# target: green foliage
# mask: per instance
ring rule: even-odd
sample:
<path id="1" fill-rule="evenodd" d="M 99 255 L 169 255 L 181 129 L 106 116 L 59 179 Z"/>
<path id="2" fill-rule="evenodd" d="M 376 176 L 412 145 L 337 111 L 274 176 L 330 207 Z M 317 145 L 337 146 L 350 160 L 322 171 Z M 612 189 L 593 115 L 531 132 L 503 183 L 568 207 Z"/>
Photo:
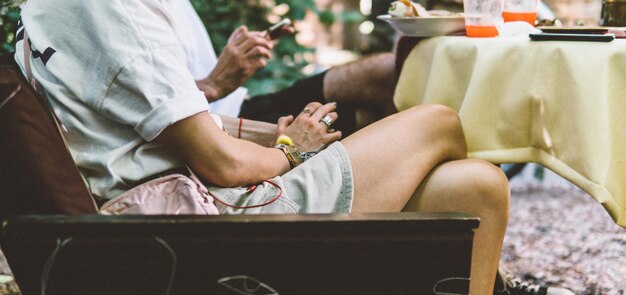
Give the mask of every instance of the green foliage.
<path id="1" fill-rule="evenodd" d="M 362 22 L 366 18 L 362 14 L 356 11 L 347 11 L 340 13 L 336 13 L 330 10 L 322 10 L 317 13 L 318 18 L 319 22 L 325 25 L 331 25 L 338 21 L 340 21 L 346 24 L 353 24 Z"/>
<path id="2" fill-rule="evenodd" d="M 325 11 L 320 11 L 318 14 L 318 18 L 320 22 L 321 23 L 325 25 L 331 25 L 336 22 L 336 17 L 334 13 L 332 11 L 328 10 L 323 10 Z"/>
<path id="3" fill-rule="evenodd" d="M 12 8 L 5 4 L 1 4 L 0 7 L 0 54 L 5 54 L 14 51 L 15 34 L 17 23 L 19 19 L 19 10 L 16 8 Z"/>
<path id="4" fill-rule="evenodd" d="M 355 24 L 360 23 L 365 20 L 365 17 L 360 13 L 356 11 L 348 11 L 341 13 L 341 19 L 344 24 Z"/>

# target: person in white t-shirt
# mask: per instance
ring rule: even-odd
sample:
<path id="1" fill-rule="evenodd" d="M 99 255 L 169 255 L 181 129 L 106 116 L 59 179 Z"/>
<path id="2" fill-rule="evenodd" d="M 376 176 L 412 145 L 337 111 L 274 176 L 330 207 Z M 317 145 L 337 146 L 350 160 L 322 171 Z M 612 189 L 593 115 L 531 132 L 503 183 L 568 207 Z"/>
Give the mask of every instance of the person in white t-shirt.
<path id="1" fill-rule="evenodd" d="M 206 91 L 198 91 L 198 84 L 189 70 L 182 40 L 176 32 L 184 27 L 172 13 L 175 0 L 30 0 L 23 6 L 16 47 L 17 52 L 23 52 L 26 39 L 30 45 L 30 54 L 16 54 L 16 61 L 25 71 L 27 59 L 33 76 L 45 90 L 53 109 L 67 130 L 66 138 L 71 152 L 92 193 L 102 199 L 111 199 L 140 184 L 147 178 L 187 166 L 205 183 L 209 192 L 224 201 L 215 204 L 222 214 L 264 213 L 322 213 L 422 211 L 464 211 L 481 218 L 480 228 L 476 230 L 472 255 L 470 288 L 472 294 L 491 294 L 508 216 L 509 189 L 507 179 L 500 169 L 484 161 L 466 159 L 466 147 L 458 114 L 442 105 L 423 105 L 395 114 L 368 126 L 341 141 L 341 132 L 330 129 L 337 116 L 335 103 L 308 103 L 297 115 L 280 118 L 276 125 L 211 115 Z M 268 41 L 258 32 L 232 36 L 231 45 L 264 44 Z M 246 186 L 259 183 L 258 188 L 249 195 Z M 262 50 L 251 54 L 265 55 Z"/>

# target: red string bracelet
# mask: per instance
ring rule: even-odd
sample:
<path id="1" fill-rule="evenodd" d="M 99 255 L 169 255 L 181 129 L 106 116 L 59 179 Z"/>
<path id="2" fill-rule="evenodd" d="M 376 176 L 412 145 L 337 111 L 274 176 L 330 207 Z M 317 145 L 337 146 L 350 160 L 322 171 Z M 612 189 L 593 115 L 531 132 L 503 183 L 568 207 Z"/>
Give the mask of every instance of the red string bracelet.
<path id="1" fill-rule="evenodd" d="M 243 122 L 243 117 L 240 117 L 240 119 L 238 131 L 238 138 L 241 139 L 242 128 Z"/>
<path id="2" fill-rule="evenodd" d="M 248 209 L 261 207 L 272 204 L 273 203 L 277 201 L 282 195 L 283 191 L 281 187 L 272 181 L 266 180 L 267 181 L 263 181 L 263 183 L 268 183 L 273 186 L 279 190 L 278 194 L 271 200 L 267 202 L 261 204 L 248 206 L 238 206 L 227 203 L 216 196 L 209 191 L 208 193 L 212 198 L 213 196 L 214 200 L 224 205 L 225 206 L 237 209 Z M 246 193 L 250 193 L 256 190 L 257 186 L 253 184 L 246 192 Z"/>

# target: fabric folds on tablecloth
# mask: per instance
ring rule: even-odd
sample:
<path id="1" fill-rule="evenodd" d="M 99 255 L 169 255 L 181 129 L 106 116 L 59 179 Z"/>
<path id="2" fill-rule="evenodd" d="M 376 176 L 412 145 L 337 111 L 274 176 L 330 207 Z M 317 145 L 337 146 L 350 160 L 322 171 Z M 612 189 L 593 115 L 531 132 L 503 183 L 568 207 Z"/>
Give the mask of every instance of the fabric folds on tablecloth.
<path id="1" fill-rule="evenodd" d="M 616 40 L 609 43 L 587 42 L 535 42 L 525 38 L 489 38 L 437 37 L 422 41 L 412 50 L 405 62 L 399 80 L 394 99 L 397 107 L 402 110 L 418 104 L 441 103 L 459 111 L 468 144 L 469 158 L 480 158 L 495 163 L 537 162 L 549 168 L 587 192 L 603 205 L 614 220 L 622 227 L 626 226 L 626 40 Z"/>

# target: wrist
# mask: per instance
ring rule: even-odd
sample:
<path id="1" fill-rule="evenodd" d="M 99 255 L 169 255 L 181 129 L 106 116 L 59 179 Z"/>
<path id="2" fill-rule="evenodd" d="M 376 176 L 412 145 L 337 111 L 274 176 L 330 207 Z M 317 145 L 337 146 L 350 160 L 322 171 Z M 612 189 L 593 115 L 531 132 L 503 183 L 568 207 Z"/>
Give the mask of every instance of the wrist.
<path id="1" fill-rule="evenodd" d="M 273 147 L 282 151 L 286 157 L 289 162 L 290 166 L 292 169 L 302 164 L 302 160 L 300 157 L 301 153 L 294 147 L 283 144 L 278 144 Z"/>
<path id="2" fill-rule="evenodd" d="M 289 136 L 283 135 L 279 135 L 276 141 L 276 145 L 274 147 L 283 151 L 288 160 L 292 169 L 296 167 L 317 154 L 317 152 L 301 152 L 294 144 L 292 140 Z"/>
<path id="3" fill-rule="evenodd" d="M 275 152 L 276 153 L 281 155 L 276 158 L 277 163 L 281 163 L 281 171 L 283 172 L 278 173 L 281 175 L 287 172 L 292 169 L 292 165 L 289 161 L 284 152 L 284 151 L 278 148 L 272 148 Z"/>
<path id="4" fill-rule="evenodd" d="M 223 91 L 217 84 L 212 81 L 210 76 L 205 79 L 196 82 L 197 85 L 199 89 L 203 92 L 205 97 L 209 102 L 213 102 L 223 97 L 224 97 L 223 92 Z"/>
<path id="5" fill-rule="evenodd" d="M 236 119 L 232 118 L 234 119 L 229 119 L 229 126 L 234 136 L 239 136 L 239 128 L 241 125 L 241 139 L 253 142 L 265 147 L 274 147 L 277 138 L 276 131 L 276 125 L 274 124 L 263 122 L 246 119 Z"/>

